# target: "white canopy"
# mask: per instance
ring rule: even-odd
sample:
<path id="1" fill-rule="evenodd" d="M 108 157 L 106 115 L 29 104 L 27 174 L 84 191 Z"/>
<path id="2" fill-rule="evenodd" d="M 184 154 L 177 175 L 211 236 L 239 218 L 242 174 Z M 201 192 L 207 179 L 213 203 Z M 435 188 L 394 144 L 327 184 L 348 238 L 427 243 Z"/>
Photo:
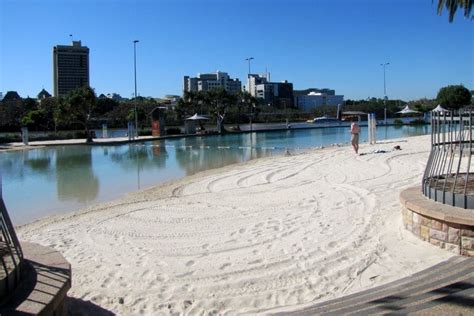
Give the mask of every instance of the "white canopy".
<path id="1" fill-rule="evenodd" d="M 434 110 L 433 108 L 432 112 L 439 112 L 443 113 L 446 112 L 450 112 L 449 110 L 445 109 L 440 105 L 438 105 Z"/>
<path id="2" fill-rule="evenodd" d="M 408 104 L 407 104 L 402 110 L 397 112 L 397 113 L 402 114 L 417 113 L 421 113 L 418 111 L 414 110 L 410 108 Z"/>
<path id="3" fill-rule="evenodd" d="M 207 120 L 209 119 L 203 116 L 199 115 L 197 113 L 192 116 L 185 119 L 187 120 Z"/>

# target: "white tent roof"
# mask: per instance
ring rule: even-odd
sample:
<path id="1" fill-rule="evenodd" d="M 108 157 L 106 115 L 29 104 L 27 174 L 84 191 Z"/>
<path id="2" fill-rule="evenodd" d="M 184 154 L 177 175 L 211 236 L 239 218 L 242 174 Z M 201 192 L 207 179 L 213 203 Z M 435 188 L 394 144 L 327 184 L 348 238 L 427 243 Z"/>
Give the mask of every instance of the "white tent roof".
<path id="1" fill-rule="evenodd" d="M 403 114 L 415 113 L 419 113 L 421 112 L 411 109 L 410 108 L 408 104 L 401 110 L 396 113 Z"/>
<path id="2" fill-rule="evenodd" d="M 445 109 L 440 105 L 438 105 L 434 110 L 433 108 L 432 112 L 442 112 L 440 113 L 446 112 L 450 112 L 449 110 Z"/>
<path id="3" fill-rule="evenodd" d="M 187 120 L 207 120 L 209 119 L 203 116 L 199 115 L 197 113 L 192 116 L 185 119 Z"/>

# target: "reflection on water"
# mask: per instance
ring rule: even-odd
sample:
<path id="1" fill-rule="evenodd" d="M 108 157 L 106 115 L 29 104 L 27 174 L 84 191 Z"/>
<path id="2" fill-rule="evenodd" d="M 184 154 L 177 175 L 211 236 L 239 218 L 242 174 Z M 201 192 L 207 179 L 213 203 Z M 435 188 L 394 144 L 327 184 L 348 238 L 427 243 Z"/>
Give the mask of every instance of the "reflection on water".
<path id="1" fill-rule="evenodd" d="M 181 168 L 189 175 L 202 171 L 223 167 L 227 165 L 241 162 L 260 157 L 267 156 L 272 154 L 272 150 L 261 148 L 255 148 L 256 141 L 256 133 L 251 134 L 218 136 L 211 140 L 204 137 L 187 138 L 174 145 L 175 149 L 175 154 L 176 160 Z"/>
<path id="2" fill-rule="evenodd" d="M 330 128 L 278 131 L 263 133 L 236 134 L 172 139 L 114 146 L 61 146 L 42 148 L 26 151 L 0 153 L 0 168 L 3 179 L 4 198 L 15 224 L 22 224 L 49 214 L 70 211 L 85 207 L 92 203 L 114 199 L 125 193 L 207 170 L 266 156 L 282 154 L 288 148 L 290 152 L 337 143 L 347 143 L 349 139 L 348 127 Z M 377 139 L 395 138 L 429 133 L 430 126 L 403 126 L 399 127 L 377 127 Z M 367 130 L 363 127 L 361 133 L 361 141 L 367 138 Z"/>
<path id="3" fill-rule="evenodd" d="M 75 201 L 83 203 L 89 202 L 96 199 L 99 189 L 99 180 L 94 173 L 92 166 L 93 161 L 92 156 L 92 149 L 88 146 L 69 146 L 56 149 L 56 178 L 57 196 L 60 201 Z"/>

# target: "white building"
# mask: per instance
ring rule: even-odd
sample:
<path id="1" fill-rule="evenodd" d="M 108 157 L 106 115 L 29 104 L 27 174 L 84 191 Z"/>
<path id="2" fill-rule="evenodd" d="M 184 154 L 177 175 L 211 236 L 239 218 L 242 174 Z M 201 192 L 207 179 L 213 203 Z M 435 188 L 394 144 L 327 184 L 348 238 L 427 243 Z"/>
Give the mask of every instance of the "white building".
<path id="1" fill-rule="evenodd" d="M 297 107 L 303 111 L 308 112 L 318 107 L 327 105 L 332 106 L 336 106 L 340 104 L 343 105 L 344 103 L 344 95 L 329 95 L 325 93 L 310 92 L 308 95 L 301 95 L 295 97 L 295 103 Z"/>
<path id="2" fill-rule="evenodd" d="M 249 93 L 254 97 L 258 97 L 257 94 L 257 85 L 265 84 L 270 82 L 270 75 L 271 74 L 268 73 L 264 74 L 249 74 L 247 81 L 247 85 L 246 89 L 248 93 Z"/>
<path id="3" fill-rule="evenodd" d="M 226 72 L 221 72 L 217 71 L 216 73 L 203 74 L 199 74 L 195 77 L 184 76 L 183 84 L 184 86 L 184 91 L 196 92 L 201 91 L 208 91 L 219 88 L 223 88 L 230 93 L 238 93 L 241 89 L 241 83 L 239 79 L 231 79 Z"/>

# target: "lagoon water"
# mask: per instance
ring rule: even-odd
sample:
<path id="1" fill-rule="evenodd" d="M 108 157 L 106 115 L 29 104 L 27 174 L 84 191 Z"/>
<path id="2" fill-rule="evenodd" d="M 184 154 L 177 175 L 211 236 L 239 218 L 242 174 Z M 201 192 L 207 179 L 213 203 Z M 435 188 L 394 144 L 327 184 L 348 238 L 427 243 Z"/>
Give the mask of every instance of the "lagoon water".
<path id="1" fill-rule="evenodd" d="M 348 127 L 332 127 L 334 128 L 300 129 L 280 131 L 181 138 L 122 145 L 106 146 L 58 146 L 29 150 L 0 153 L 0 170 L 3 180 L 3 196 L 13 222 L 20 225 L 48 215 L 69 212 L 100 202 L 112 200 L 124 194 L 206 170 L 261 157 L 282 154 L 287 148 L 291 152 L 303 151 L 312 148 L 338 143 L 349 143 Z M 383 126 L 377 128 L 377 140 L 428 134 L 430 130 L 429 126 Z M 367 140 L 367 129 L 363 127 L 361 133 L 361 141 Z"/>

